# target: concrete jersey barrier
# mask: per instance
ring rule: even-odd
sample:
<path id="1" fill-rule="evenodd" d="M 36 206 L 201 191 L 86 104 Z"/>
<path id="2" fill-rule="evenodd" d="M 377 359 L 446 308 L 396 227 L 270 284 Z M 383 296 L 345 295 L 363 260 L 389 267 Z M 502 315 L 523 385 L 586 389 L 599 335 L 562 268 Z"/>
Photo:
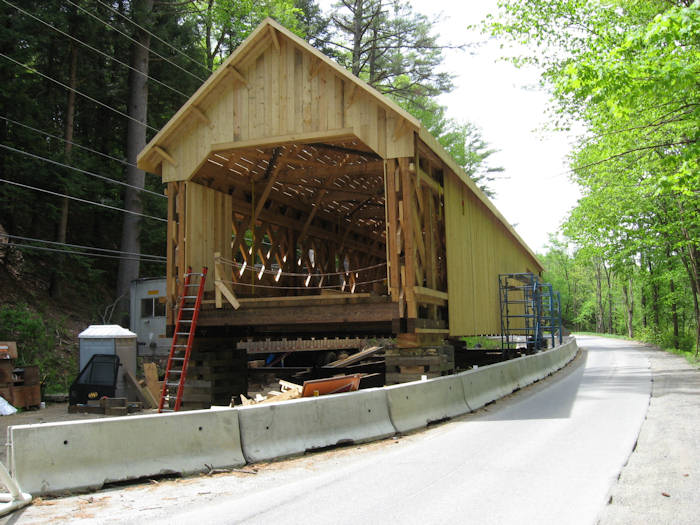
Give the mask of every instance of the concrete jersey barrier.
<path id="1" fill-rule="evenodd" d="M 459 377 L 452 375 L 424 381 L 407 383 L 385 387 L 387 395 L 391 420 L 397 431 L 404 432 L 424 427 L 429 423 L 461 415 L 471 411 L 465 400 L 462 383 Z"/>
<path id="2" fill-rule="evenodd" d="M 351 393 L 300 399 L 282 402 L 243 407 L 239 409 L 240 430 L 243 453 L 250 463 L 298 454 L 306 451 L 346 443 L 353 443 L 383 438 L 396 433 L 389 417 L 386 391 L 382 388 L 374 388 Z"/>
<path id="3" fill-rule="evenodd" d="M 457 375 L 461 380 L 465 397 L 465 401 L 471 410 L 476 410 L 497 399 L 509 394 L 518 387 L 517 380 L 507 365 L 510 361 L 486 366 L 461 373 Z"/>
<path id="4" fill-rule="evenodd" d="M 245 464 L 240 444 L 237 409 L 217 410 L 134 416 L 83 421 L 12 426 L 8 428 L 8 441 L 10 445 L 10 462 L 12 473 L 22 489 L 35 495 L 98 489 L 108 482 L 128 480 L 168 473 L 191 474 L 206 471 L 208 465 L 213 467 L 238 466 Z"/>
<path id="5" fill-rule="evenodd" d="M 173 473 L 185 475 L 205 471 L 210 467 L 241 466 L 247 461 L 263 461 L 345 443 L 369 441 L 424 427 L 432 422 L 463 415 L 559 370 L 573 359 L 577 351 L 576 339 L 570 338 L 561 346 L 535 355 L 499 363 L 451 376 L 349 393 L 238 408 L 113 418 L 95 420 L 13 426 L 8 428 L 9 460 L 12 473 L 22 489 L 35 495 L 58 494 L 68 491 L 98 489 L 105 483 Z"/>

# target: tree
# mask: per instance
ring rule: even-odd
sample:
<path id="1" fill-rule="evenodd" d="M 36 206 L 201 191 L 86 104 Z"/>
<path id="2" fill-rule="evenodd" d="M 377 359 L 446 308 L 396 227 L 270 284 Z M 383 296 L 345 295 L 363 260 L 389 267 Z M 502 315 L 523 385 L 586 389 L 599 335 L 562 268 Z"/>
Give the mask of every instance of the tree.
<path id="1" fill-rule="evenodd" d="M 247 0 L 243 1 L 231 0 L 205 0 L 185 2 L 183 15 L 185 19 L 193 21 L 197 29 L 199 42 L 205 52 L 206 67 L 211 72 L 226 58 L 265 17 L 272 17 L 292 31 L 300 32 L 300 25 L 297 17 L 301 12 L 293 0 L 267 0 L 257 1 Z"/>
<path id="2" fill-rule="evenodd" d="M 536 52 L 518 61 L 537 63 L 544 71 L 543 78 L 554 94 L 560 126 L 576 119 L 585 123 L 586 131 L 572 156 L 573 179 L 584 188 L 584 195 L 569 221 L 569 232 L 579 244 L 600 246 L 611 262 L 613 271 L 626 279 L 640 274 L 642 254 L 657 267 L 659 254 L 666 251 L 684 267 L 693 302 L 697 353 L 700 343 L 700 312 L 698 308 L 700 216 L 699 198 L 700 188 L 700 91 L 697 84 L 700 71 L 700 2 L 683 0 L 671 1 L 591 3 L 572 0 L 535 0 L 525 3 L 500 3 L 501 12 L 489 21 L 489 30 L 497 35 L 532 45 Z M 626 284 L 631 311 L 632 287 Z"/>
<path id="3" fill-rule="evenodd" d="M 379 91 L 399 101 L 408 101 L 420 97 L 432 97 L 452 90 L 450 74 L 438 71 L 442 60 L 442 50 L 448 47 L 437 42 L 437 35 L 432 34 L 432 23 L 423 15 L 413 12 L 409 4 L 396 0 L 340 0 L 331 18 L 336 32 L 331 44 L 339 49 L 339 62 L 357 76 L 365 80 Z"/>

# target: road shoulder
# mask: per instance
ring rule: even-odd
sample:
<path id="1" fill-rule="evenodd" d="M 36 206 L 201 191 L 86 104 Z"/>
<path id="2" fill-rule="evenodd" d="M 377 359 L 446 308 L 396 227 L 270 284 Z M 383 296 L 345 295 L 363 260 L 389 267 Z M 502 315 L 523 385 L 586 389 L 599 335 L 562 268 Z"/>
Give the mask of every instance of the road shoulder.
<path id="1" fill-rule="evenodd" d="M 637 523 L 658 524 L 669 523 L 680 524 L 698 524 L 698 493 L 700 486 L 700 370 L 689 364 L 685 359 L 644 344 L 640 349 L 647 354 L 651 365 L 653 384 L 650 405 L 635 448 L 621 474 L 618 482 L 611 491 L 609 502 L 601 514 L 599 524 L 606 525 Z"/>

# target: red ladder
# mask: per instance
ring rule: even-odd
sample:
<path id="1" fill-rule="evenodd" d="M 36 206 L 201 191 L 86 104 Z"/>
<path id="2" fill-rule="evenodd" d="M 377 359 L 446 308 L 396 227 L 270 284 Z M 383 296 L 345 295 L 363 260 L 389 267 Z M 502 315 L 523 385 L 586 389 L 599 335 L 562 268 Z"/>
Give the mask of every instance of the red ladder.
<path id="1" fill-rule="evenodd" d="M 207 271 L 207 267 L 204 267 L 201 273 L 192 273 L 191 266 L 185 275 L 184 285 L 170 351 L 163 383 L 163 387 L 158 412 L 175 412 L 179 410 L 181 405 L 189 360 L 202 299 Z M 191 295 L 190 290 L 197 287 L 197 295 Z"/>

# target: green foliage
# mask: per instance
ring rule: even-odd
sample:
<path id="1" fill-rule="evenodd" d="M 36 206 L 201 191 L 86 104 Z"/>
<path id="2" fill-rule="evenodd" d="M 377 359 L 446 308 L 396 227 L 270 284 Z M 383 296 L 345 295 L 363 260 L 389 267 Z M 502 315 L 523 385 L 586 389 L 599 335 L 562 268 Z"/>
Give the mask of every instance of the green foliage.
<path id="1" fill-rule="evenodd" d="M 409 101 L 421 97 L 433 97 L 453 89 L 449 73 L 438 71 L 443 58 L 442 53 L 443 46 L 437 42 L 437 36 L 433 32 L 433 23 L 424 15 L 414 12 L 410 4 L 399 0 L 342 0 L 336 4 L 332 19 L 335 31 L 332 37 L 332 45 L 337 49 L 336 58 L 340 64 L 381 92 L 399 101 Z"/>
<path id="2" fill-rule="evenodd" d="M 488 184 L 495 179 L 495 174 L 504 172 L 502 167 L 494 167 L 490 165 L 489 159 L 497 150 L 490 147 L 483 137 L 480 129 L 475 125 L 469 122 L 461 123 L 447 116 L 447 108 L 437 103 L 435 99 L 423 96 L 413 98 L 409 100 L 399 101 L 400 105 L 421 121 L 425 127 L 440 143 L 458 164 L 486 195 L 493 197 L 494 193 Z"/>
<path id="3" fill-rule="evenodd" d="M 501 349 L 501 343 L 500 339 L 485 337 L 476 336 L 472 337 L 462 337 L 461 340 L 465 342 L 468 349 L 475 349 L 479 344 L 482 349 Z"/>
<path id="4" fill-rule="evenodd" d="M 40 370 L 42 382 L 48 392 L 67 392 L 77 370 L 77 350 L 74 346 L 59 350 L 58 345 L 67 335 L 61 324 L 42 316 L 31 309 L 25 303 L 14 306 L 5 304 L 0 307 L 0 340 L 17 342 L 18 352 L 17 366 L 38 365 Z"/>
<path id="5" fill-rule="evenodd" d="M 698 303 L 700 288 L 700 165 L 700 89 L 700 1 L 586 2 L 579 0 L 531 0 L 527 2 L 499 2 L 500 13 L 490 19 L 487 29 L 496 35 L 531 46 L 533 54 L 519 58 L 518 63 L 534 62 L 543 69 L 543 80 L 553 92 L 559 126 L 566 126 L 573 121 L 583 122 L 586 130 L 571 156 L 573 179 L 582 187 L 583 197 L 564 225 L 564 233 L 620 281 L 627 306 L 633 310 L 633 293 L 655 303 L 653 338 L 663 338 L 668 331 L 659 309 L 673 325 L 673 345 L 682 345 L 684 330 L 695 328 L 696 353 L 700 347 L 700 311 Z"/>

